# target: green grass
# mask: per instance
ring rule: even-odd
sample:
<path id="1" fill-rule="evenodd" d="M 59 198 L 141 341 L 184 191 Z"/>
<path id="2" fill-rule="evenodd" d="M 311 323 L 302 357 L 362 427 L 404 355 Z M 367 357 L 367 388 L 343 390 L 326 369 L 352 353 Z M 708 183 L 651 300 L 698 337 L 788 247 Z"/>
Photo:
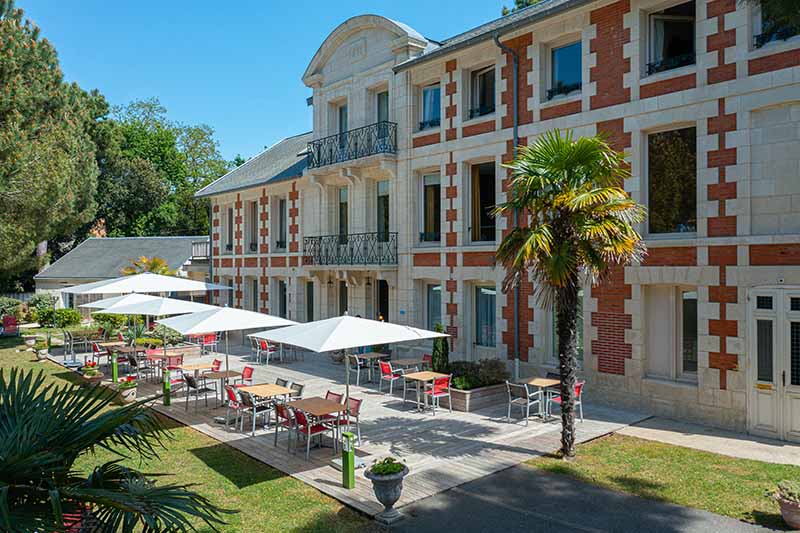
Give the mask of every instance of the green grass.
<path id="1" fill-rule="evenodd" d="M 167 422 L 172 439 L 168 441 L 158 460 L 140 464 L 136 461 L 129 463 L 147 472 L 172 474 L 161 482 L 196 483 L 195 489 L 216 504 L 240 513 L 227 517 L 228 525 L 222 531 L 272 532 L 281 531 L 313 532 L 318 531 L 348 532 L 377 530 L 372 521 L 299 481 L 253 459 L 190 428 Z M 72 373 L 51 362 L 38 362 L 31 352 L 17 352 L 22 342 L 18 339 L 0 339 L 0 368 L 6 370 L 12 367 L 43 370 L 50 381 L 74 380 Z M 75 467 L 88 472 L 93 466 L 114 458 L 108 451 L 98 450 L 96 454 L 81 457 Z M 211 531 L 200 522 L 199 531 Z"/>
<path id="2" fill-rule="evenodd" d="M 800 467 L 733 458 L 712 453 L 620 435 L 612 435 L 578 446 L 577 459 L 569 463 L 553 456 L 534 459 L 527 464 L 549 472 L 568 475 L 585 482 L 651 499 L 664 501 L 704 510 L 769 527 L 785 528 L 777 504 L 765 496 L 765 490 L 773 488 L 779 480 L 800 478 Z"/>

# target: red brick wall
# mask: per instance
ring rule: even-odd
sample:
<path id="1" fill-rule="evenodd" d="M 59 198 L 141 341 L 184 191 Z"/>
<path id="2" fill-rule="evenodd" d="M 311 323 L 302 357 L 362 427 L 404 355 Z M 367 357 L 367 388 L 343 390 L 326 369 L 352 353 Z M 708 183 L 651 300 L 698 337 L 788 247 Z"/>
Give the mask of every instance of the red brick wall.
<path id="1" fill-rule="evenodd" d="M 687 75 L 647 84 L 640 85 L 640 97 L 641 99 L 657 96 L 688 89 L 695 88 L 696 84 L 696 74 L 689 74 Z"/>
<path id="2" fill-rule="evenodd" d="M 445 96 L 447 100 L 447 105 L 445 109 L 445 119 L 447 128 L 445 132 L 446 141 L 457 139 L 457 131 L 454 126 L 454 122 L 457 112 L 456 86 L 455 73 L 457 66 L 457 60 L 453 59 L 446 62 L 445 69 L 448 76 L 448 81 L 445 86 Z"/>
<path id="3" fill-rule="evenodd" d="M 540 118 L 542 121 L 578 113 L 582 112 L 582 101 L 579 100 L 559 105 L 551 106 L 540 109 Z"/>
<path id="4" fill-rule="evenodd" d="M 717 65 L 719 66 L 708 69 L 707 74 L 708 83 L 712 84 L 735 79 L 736 77 L 736 67 L 735 63 L 725 63 L 725 49 L 729 47 L 734 47 L 736 43 L 736 29 L 725 30 L 724 18 L 725 14 L 735 11 L 736 7 L 736 0 L 713 0 L 707 3 L 707 17 L 710 19 L 716 17 L 718 31 L 714 34 L 706 37 L 706 48 L 707 52 L 716 52 L 718 58 Z"/>
<path id="5" fill-rule="evenodd" d="M 437 267 L 441 265 L 440 253 L 437 252 L 433 253 L 417 253 L 413 255 L 413 265 L 421 267 Z"/>
<path id="6" fill-rule="evenodd" d="M 494 266 L 495 262 L 495 256 L 494 252 L 463 252 L 463 266 L 467 267 L 490 266 Z"/>
<path id="7" fill-rule="evenodd" d="M 668 247 L 666 248 L 649 248 L 647 256 L 642 266 L 697 266 L 697 255 L 695 247 Z"/>
<path id="8" fill-rule="evenodd" d="M 234 250 L 236 255 L 243 255 L 243 202 L 241 198 L 241 194 L 237 193 L 235 205 L 235 243 Z M 234 282 L 234 290 L 235 306 L 241 308 L 243 304 L 242 279 L 241 272 L 241 259 L 235 263 L 236 271 Z"/>
<path id="9" fill-rule="evenodd" d="M 748 63 L 748 71 L 749 75 L 754 75 L 777 70 L 794 67 L 800 65 L 800 48 L 770 55 L 750 60 Z"/>
<path id="10" fill-rule="evenodd" d="M 495 131 L 495 120 L 492 120 L 470 125 L 462 128 L 462 137 L 468 137 L 491 132 Z"/>
<path id="11" fill-rule="evenodd" d="M 426 146 L 439 143 L 440 141 L 440 134 L 437 130 L 437 132 L 422 136 L 414 137 L 412 142 L 414 148 Z"/>
<path id="12" fill-rule="evenodd" d="M 534 89 L 532 84 L 528 82 L 528 75 L 533 69 L 533 59 L 528 56 L 528 47 L 533 43 L 533 33 L 527 33 L 502 43 L 517 53 L 519 59 L 518 74 L 518 94 L 517 100 L 519 125 L 533 123 L 533 112 L 528 107 L 528 99 L 532 97 Z M 503 128 L 509 128 L 513 126 L 513 59 L 510 53 L 505 53 L 506 64 L 501 70 L 501 77 L 507 81 L 506 88 L 501 95 L 501 102 L 506 106 L 504 115 L 501 123 Z"/>
<path id="13" fill-rule="evenodd" d="M 725 133 L 736 130 L 736 114 L 724 114 L 724 99 L 719 99 L 718 104 L 718 113 L 716 117 L 708 118 L 707 129 L 709 135 L 717 134 L 718 138 L 718 149 L 707 152 L 707 162 L 708 168 L 718 168 L 718 182 L 707 187 L 707 200 L 719 200 L 718 216 L 708 218 L 707 223 L 707 232 L 709 237 L 730 236 L 736 236 L 736 217 L 726 215 L 725 200 L 736 198 L 736 182 L 726 182 L 726 166 L 736 165 L 737 155 L 736 147 L 726 148 Z"/>
<path id="14" fill-rule="evenodd" d="M 738 303 L 738 292 L 736 286 L 728 286 L 726 276 L 726 266 L 737 266 L 737 246 L 712 246 L 708 248 L 709 260 L 709 266 L 719 266 L 719 285 L 709 287 L 709 302 L 719 303 L 719 319 L 709 320 L 709 335 L 720 337 L 720 352 L 709 352 L 709 367 L 720 370 L 720 389 L 724 390 L 727 388 L 726 371 L 737 369 L 738 358 L 736 354 L 728 354 L 727 349 L 727 337 L 738 337 L 738 324 L 736 320 L 727 320 L 726 303 Z"/>
<path id="15" fill-rule="evenodd" d="M 766 244 L 762 245 L 750 245 L 749 250 L 750 266 L 791 266 L 800 265 L 800 244 Z"/>
<path id="16" fill-rule="evenodd" d="M 623 86 L 623 76 L 630 71 L 630 58 L 623 58 L 623 46 L 630 41 L 630 30 L 623 27 L 623 16 L 630 11 L 630 0 L 620 0 L 591 12 L 590 17 L 590 23 L 596 25 L 596 37 L 590 41 L 590 52 L 596 53 L 596 65 L 590 69 L 590 81 L 596 82 L 596 94 L 590 97 L 590 109 L 595 109 L 618 104 L 630 101 L 630 89 Z"/>
<path id="17" fill-rule="evenodd" d="M 297 182 L 293 181 L 291 185 L 291 190 L 289 194 L 290 209 L 289 210 L 289 225 L 288 229 L 290 237 L 289 250 L 290 253 L 295 253 L 299 251 L 299 241 L 298 243 L 299 225 L 298 223 L 299 219 L 299 192 L 297 188 Z"/>

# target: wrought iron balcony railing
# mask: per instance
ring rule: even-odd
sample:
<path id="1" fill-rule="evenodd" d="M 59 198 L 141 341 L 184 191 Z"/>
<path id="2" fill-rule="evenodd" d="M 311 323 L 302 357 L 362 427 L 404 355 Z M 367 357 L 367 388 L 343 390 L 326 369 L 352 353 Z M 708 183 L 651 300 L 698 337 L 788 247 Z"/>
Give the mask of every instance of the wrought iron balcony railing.
<path id="1" fill-rule="evenodd" d="M 304 237 L 303 246 L 304 264 L 311 265 L 396 265 L 398 261 L 398 232 L 371 232 L 350 234 Z"/>
<path id="2" fill-rule="evenodd" d="M 421 121 L 419 124 L 419 131 L 436 128 L 440 127 L 441 122 L 440 118 L 432 118 L 432 119 Z"/>
<path id="3" fill-rule="evenodd" d="M 695 52 L 673 56 L 655 62 L 647 63 L 646 70 L 648 75 L 652 75 L 661 72 L 694 64 L 695 62 Z"/>
<path id="4" fill-rule="evenodd" d="M 550 100 L 559 95 L 566 95 L 571 93 L 575 91 L 580 91 L 582 87 L 582 83 L 580 82 L 570 84 L 566 84 L 560 83 L 555 87 L 546 91 L 547 100 Z"/>
<path id="5" fill-rule="evenodd" d="M 477 107 L 469 109 L 469 117 L 470 119 L 478 117 L 487 115 L 495 112 L 495 107 L 493 103 L 492 104 L 484 105 Z"/>
<path id="6" fill-rule="evenodd" d="M 210 258 L 210 242 L 206 240 L 204 241 L 192 241 L 192 260 L 202 260 Z"/>
<path id="7" fill-rule="evenodd" d="M 379 154 L 395 154 L 397 150 L 397 124 L 386 121 L 377 123 L 309 142 L 308 147 L 308 168 L 317 168 L 328 165 L 357 159 Z"/>
<path id="8" fill-rule="evenodd" d="M 787 40 L 800 33 L 800 28 L 792 27 L 783 27 L 754 36 L 754 48 L 760 48 L 769 42 Z"/>

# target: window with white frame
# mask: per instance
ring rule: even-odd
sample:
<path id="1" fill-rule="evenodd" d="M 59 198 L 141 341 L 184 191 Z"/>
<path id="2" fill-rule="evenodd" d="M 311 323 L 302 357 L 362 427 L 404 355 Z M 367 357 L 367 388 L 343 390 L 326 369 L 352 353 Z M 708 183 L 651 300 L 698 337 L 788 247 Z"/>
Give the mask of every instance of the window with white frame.
<path id="1" fill-rule="evenodd" d="M 287 289 L 287 282 L 284 280 L 278 280 L 278 310 L 280 318 L 288 318 L 288 312 Z"/>
<path id="2" fill-rule="evenodd" d="M 230 289 L 226 291 L 227 293 L 227 306 L 229 307 L 233 307 L 234 303 L 234 283 L 232 278 L 227 279 L 227 285 Z"/>
<path id="3" fill-rule="evenodd" d="M 695 64 L 695 1 L 691 0 L 648 15 L 648 59 L 646 65 L 646 74 L 650 75 L 685 66 Z"/>
<path id="4" fill-rule="evenodd" d="M 377 231 L 378 235 L 378 242 L 388 242 L 390 230 L 390 211 L 389 180 L 382 180 L 377 182 L 376 187 L 377 191 L 376 206 Z"/>
<path id="5" fill-rule="evenodd" d="M 495 112 L 495 72 L 494 65 L 471 72 L 470 87 L 470 101 L 469 118 L 484 116 Z"/>
<path id="6" fill-rule="evenodd" d="M 278 222 L 276 246 L 277 249 L 286 249 L 288 235 L 287 231 L 288 227 L 288 203 L 286 198 L 280 198 L 277 205 L 278 215 Z"/>
<path id="7" fill-rule="evenodd" d="M 485 242 L 494 241 L 496 237 L 495 232 L 496 225 L 492 210 L 496 203 L 495 192 L 495 162 L 489 162 L 474 165 L 470 168 L 472 172 L 470 225 L 470 236 L 472 242 Z"/>
<path id="8" fill-rule="evenodd" d="M 580 92 L 582 87 L 582 55 L 581 42 L 577 41 L 566 45 L 551 48 L 549 57 L 550 67 L 548 89 L 546 94 L 547 100 Z"/>
<path id="9" fill-rule="evenodd" d="M 234 239 L 234 209 L 231 207 L 227 207 L 227 214 L 225 222 L 226 224 L 226 234 L 225 251 L 228 253 L 232 253 L 233 249 Z"/>
<path id="10" fill-rule="evenodd" d="M 495 326 L 496 328 L 495 312 L 496 288 L 493 286 L 475 286 L 474 291 L 475 333 L 475 344 L 479 346 L 490 347 L 495 347 L 496 343 Z"/>
<path id="11" fill-rule="evenodd" d="M 770 2 L 761 2 L 753 8 L 753 45 L 755 49 L 760 48 L 770 43 L 780 42 L 785 41 L 794 37 L 800 35 L 800 25 L 794 24 L 782 13 L 776 5 Z"/>
<path id="12" fill-rule="evenodd" d="M 442 320 L 441 318 L 442 288 L 441 284 L 426 284 L 426 329 L 433 331 L 437 324 L 441 324 Z"/>
<path id="13" fill-rule="evenodd" d="M 423 130 L 433 128 L 438 128 L 441 122 L 440 109 L 440 86 L 438 83 L 427 86 L 422 89 L 421 100 L 421 114 L 419 130 Z"/>
<path id="14" fill-rule="evenodd" d="M 441 192 L 440 175 L 437 173 L 422 175 L 422 230 L 420 233 L 420 242 L 440 242 L 441 232 Z"/>
<path id="15" fill-rule="evenodd" d="M 306 322 L 314 321 L 314 281 L 306 281 L 306 297 L 305 301 L 306 307 Z"/>
<path id="16" fill-rule="evenodd" d="M 259 304 L 258 277 L 254 277 L 249 280 L 249 292 L 250 296 L 249 301 L 249 307 L 251 311 L 258 312 L 259 308 L 258 304 Z"/>
<path id="17" fill-rule="evenodd" d="M 249 235 L 248 252 L 258 252 L 259 215 L 258 208 L 258 201 L 253 201 L 248 204 Z"/>
<path id="18" fill-rule="evenodd" d="M 650 234 L 668 234 L 697 232 L 697 173 L 696 128 L 690 127 L 674 130 L 652 133 L 647 136 L 648 215 L 648 229 Z"/>
<path id="19" fill-rule="evenodd" d="M 654 285 L 644 287 L 646 360 L 646 372 L 648 377 L 671 380 L 696 380 L 698 364 L 698 300 L 696 288 Z"/>
<path id="20" fill-rule="evenodd" d="M 583 300 L 584 292 L 582 288 L 579 291 L 577 313 L 576 329 L 577 339 L 577 357 L 579 364 L 582 364 L 584 355 L 584 329 L 583 306 Z M 551 327 L 551 344 L 552 348 L 551 357 L 551 363 L 557 364 L 559 360 L 559 344 L 557 327 L 558 325 L 557 315 L 554 308 L 552 314 Z"/>

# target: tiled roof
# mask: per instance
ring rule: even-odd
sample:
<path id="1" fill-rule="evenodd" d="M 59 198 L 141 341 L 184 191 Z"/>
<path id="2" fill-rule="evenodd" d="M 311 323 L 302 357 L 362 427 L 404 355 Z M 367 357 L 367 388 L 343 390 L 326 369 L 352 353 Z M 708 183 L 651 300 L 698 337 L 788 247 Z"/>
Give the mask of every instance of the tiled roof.
<path id="1" fill-rule="evenodd" d="M 131 260 L 142 256 L 151 257 L 159 257 L 165 260 L 172 270 L 179 268 L 192 257 L 192 242 L 208 240 L 208 235 L 202 236 L 95 238 L 87 239 L 34 277 L 37 279 L 69 278 L 88 279 L 108 279 L 120 276 L 121 269 L 129 265 Z"/>
<path id="2" fill-rule="evenodd" d="M 195 197 L 206 197 L 260 185 L 270 182 L 280 181 L 301 175 L 306 167 L 307 163 L 306 154 L 307 144 L 312 138 L 312 132 L 285 138 L 197 192 Z"/>

